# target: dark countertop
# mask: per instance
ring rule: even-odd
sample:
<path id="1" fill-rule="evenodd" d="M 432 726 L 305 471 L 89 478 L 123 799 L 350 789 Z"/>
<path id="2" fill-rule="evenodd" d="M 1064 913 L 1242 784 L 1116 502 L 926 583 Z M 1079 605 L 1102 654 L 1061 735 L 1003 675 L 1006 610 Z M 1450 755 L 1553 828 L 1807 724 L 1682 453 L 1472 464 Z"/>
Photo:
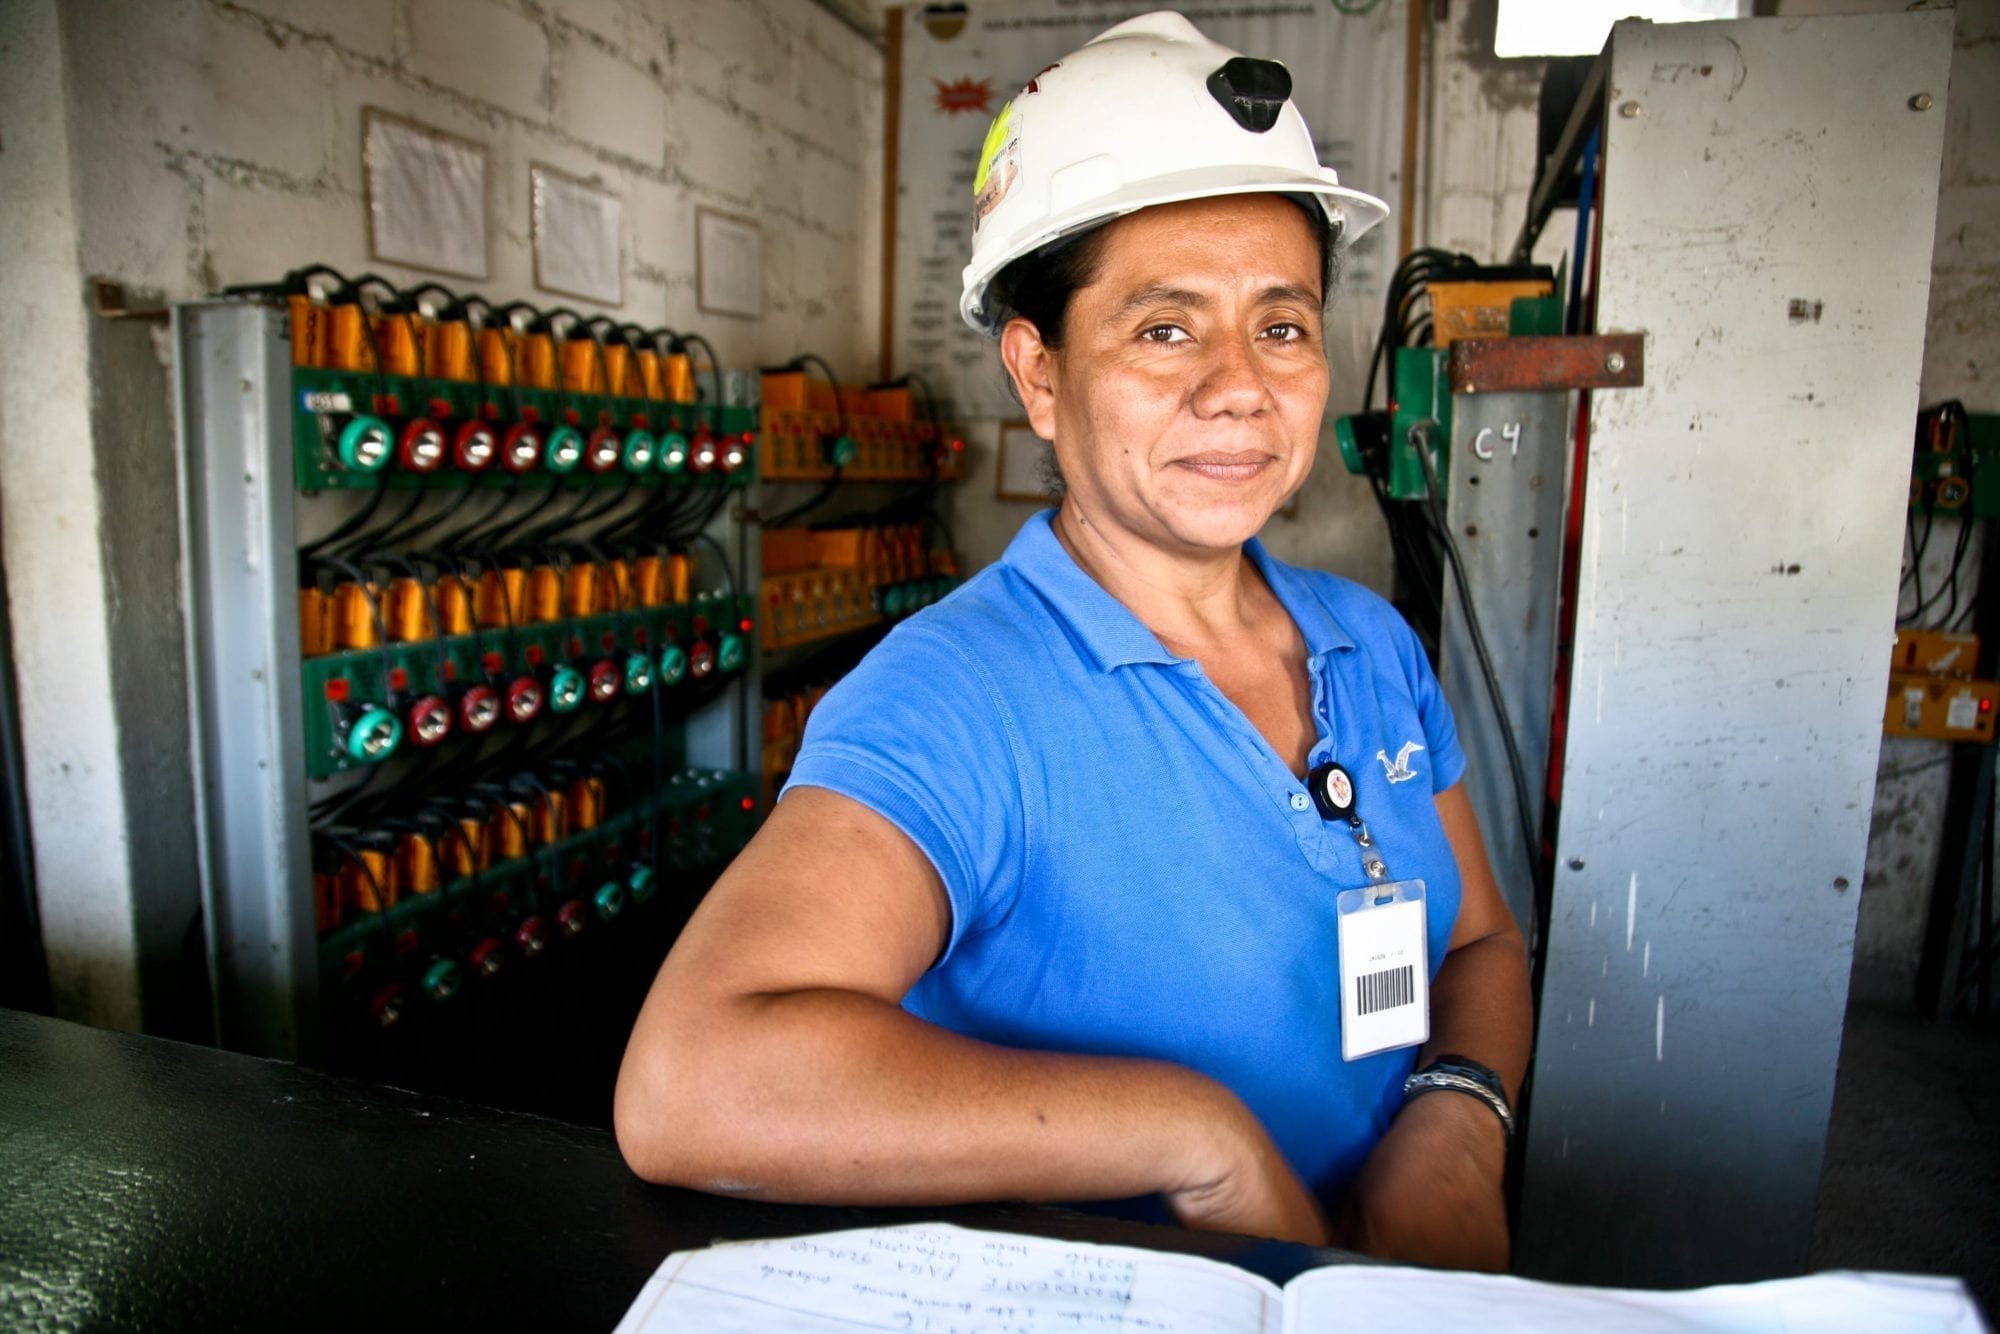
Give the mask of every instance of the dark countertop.
<path id="1" fill-rule="evenodd" d="M 785 1235 L 922 1219 L 1199 1254 L 1236 1263 L 1281 1283 L 1305 1268 L 1351 1257 L 1283 1243 L 1154 1227 L 1039 1206 L 999 1205 L 930 1210 L 864 1210 L 761 1204 L 648 1185 L 630 1174 L 606 1131 L 338 1078 L 294 1065 L 0 1010 L 0 1327 L 11 1329 L 267 1329 L 283 1327 L 576 1328 L 609 1332 L 666 1254 L 724 1239 Z"/>

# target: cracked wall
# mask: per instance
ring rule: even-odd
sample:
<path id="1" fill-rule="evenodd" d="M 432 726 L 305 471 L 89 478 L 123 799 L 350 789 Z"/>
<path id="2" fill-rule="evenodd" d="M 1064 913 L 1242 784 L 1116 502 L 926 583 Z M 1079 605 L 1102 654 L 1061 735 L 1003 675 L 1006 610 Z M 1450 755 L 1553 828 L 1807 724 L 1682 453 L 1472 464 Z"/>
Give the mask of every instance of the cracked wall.
<path id="1" fill-rule="evenodd" d="M 362 109 L 376 107 L 488 146 L 489 278 L 463 284 L 497 297 L 588 305 L 538 292 L 533 283 L 528 186 L 530 163 L 541 163 L 607 188 L 624 199 L 625 319 L 703 329 L 731 364 L 749 365 L 810 347 L 856 373 L 872 347 L 877 295 L 882 56 L 808 0 L 565 0 L 73 0 L 61 6 L 77 153 L 84 270 L 188 297 L 225 285 L 271 279 L 309 259 L 344 270 L 421 275 L 369 260 L 361 156 Z M 766 313 L 756 321 L 699 314 L 694 299 L 693 209 L 700 204 L 763 221 Z"/>
<path id="2" fill-rule="evenodd" d="M 165 339 L 86 315 L 84 279 L 100 275 L 169 302 L 277 277 L 310 261 L 412 281 L 429 275 L 370 259 L 361 156 L 362 109 L 376 107 L 487 145 L 488 278 L 446 283 L 496 298 L 603 309 L 535 289 L 528 213 L 531 162 L 591 181 L 623 197 L 624 320 L 704 332 L 726 364 L 751 368 L 810 349 L 859 378 L 877 343 L 883 61 L 880 52 L 810 0 L 11 0 L 0 8 L 0 235 L 0 282 L 14 302 L 0 348 L 0 505 L 44 937 L 58 1013 L 101 1025 L 174 1031 L 198 1009 L 199 945 L 186 717 L 178 561 Z M 701 315 L 695 303 L 694 213 L 703 204 L 762 221 L 766 311 L 758 320 Z"/>

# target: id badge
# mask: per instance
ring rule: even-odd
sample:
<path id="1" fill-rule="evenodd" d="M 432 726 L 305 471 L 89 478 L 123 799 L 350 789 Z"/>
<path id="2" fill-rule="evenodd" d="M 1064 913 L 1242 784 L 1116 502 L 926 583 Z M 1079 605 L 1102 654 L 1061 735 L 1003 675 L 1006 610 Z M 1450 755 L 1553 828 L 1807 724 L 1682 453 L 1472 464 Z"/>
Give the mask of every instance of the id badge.
<path id="1" fill-rule="evenodd" d="M 1340 956 L 1342 1056 L 1350 1061 L 1385 1051 L 1423 1044 L 1429 1037 L 1427 944 L 1424 881 L 1417 879 L 1378 883 L 1340 893 L 1336 898 L 1338 947 Z"/>

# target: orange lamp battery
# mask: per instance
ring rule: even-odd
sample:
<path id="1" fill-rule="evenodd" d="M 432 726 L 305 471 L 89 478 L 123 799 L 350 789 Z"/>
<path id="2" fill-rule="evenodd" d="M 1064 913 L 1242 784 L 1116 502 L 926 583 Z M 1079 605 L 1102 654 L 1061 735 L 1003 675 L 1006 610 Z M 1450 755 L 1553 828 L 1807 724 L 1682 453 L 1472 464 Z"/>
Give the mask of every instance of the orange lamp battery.
<path id="1" fill-rule="evenodd" d="M 515 382 L 510 332 L 501 328 L 482 328 L 477 337 L 477 352 L 481 378 L 490 385 L 507 386 Z"/>
<path id="2" fill-rule="evenodd" d="M 328 317 L 327 308 L 307 295 L 295 294 L 288 298 L 293 366 L 315 368 L 325 364 Z"/>
<path id="3" fill-rule="evenodd" d="M 675 353 L 665 357 L 664 366 L 667 399 L 675 402 L 690 403 L 696 400 L 695 377 L 691 358 L 685 354 Z"/>
<path id="4" fill-rule="evenodd" d="M 435 631 L 429 608 L 429 598 L 424 585 L 414 578 L 400 577 L 391 581 L 384 596 L 383 616 L 388 637 L 393 642 L 410 642 L 431 637 Z"/>
<path id="5" fill-rule="evenodd" d="M 404 377 L 413 377 L 419 374 L 422 364 L 422 339 L 417 315 L 399 312 L 390 312 L 372 316 L 373 336 L 381 357 L 382 373 Z"/>
<path id="6" fill-rule="evenodd" d="M 676 554 L 669 557 L 667 568 L 670 597 L 672 602 L 685 604 L 691 600 L 692 561 L 686 555 Z"/>
<path id="7" fill-rule="evenodd" d="M 378 647 L 379 640 L 373 601 L 379 592 L 374 585 L 362 585 L 347 580 L 336 586 L 333 596 L 333 631 L 335 648 L 345 650 Z"/>
<path id="8" fill-rule="evenodd" d="M 432 324 L 427 334 L 425 350 L 426 373 L 432 377 L 464 382 L 475 379 L 473 368 L 473 342 L 471 327 L 462 319 Z"/>
<path id="9" fill-rule="evenodd" d="M 436 846 L 429 834 L 405 833 L 398 838 L 397 853 L 400 887 L 408 892 L 420 895 L 436 892 L 440 885 L 440 869 Z"/>
<path id="10" fill-rule="evenodd" d="M 666 600 L 666 583 L 664 563 L 659 556 L 643 556 L 631 563 L 630 576 L 638 605 L 650 608 L 662 606 Z"/>
<path id="11" fill-rule="evenodd" d="M 299 589 L 299 603 L 301 630 L 301 655 L 310 658 L 334 651 L 333 616 L 333 598 L 313 585 Z"/>
<path id="12" fill-rule="evenodd" d="M 803 411 L 809 408 L 809 389 L 805 371 L 768 371 L 761 376 L 760 401 L 765 409 L 771 411 Z"/>
<path id="13" fill-rule="evenodd" d="M 600 577 L 598 566 L 590 562 L 576 562 L 569 567 L 565 576 L 565 601 L 570 615 L 580 617 L 595 615 L 598 609 L 599 581 Z"/>
<path id="14" fill-rule="evenodd" d="M 569 338 L 563 343 L 561 354 L 564 390 L 573 393 L 609 393 L 608 363 L 602 349 L 595 339 L 586 336 Z"/>
<path id="15" fill-rule="evenodd" d="M 633 367 L 631 350 L 623 341 L 605 344 L 603 352 L 606 392 L 615 396 L 637 396 L 643 392 L 643 385 Z"/>
<path id="16" fill-rule="evenodd" d="M 526 593 L 528 577 L 526 570 L 512 567 L 504 567 L 497 571 L 490 569 L 483 571 L 479 578 L 474 603 L 475 613 L 479 626 L 486 628 L 501 628 L 518 624 L 527 619 Z"/>
<path id="17" fill-rule="evenodd" d="M 534 806 L 534 829 L 536 842 L 544 846 L 561 841 L 567 834 L 566 820 L 567 802 L 565 795 L 561 790 L 552 789 L 539 795 Z"/>
<path id="18" fill-rule="evenodd" d="M 556 356 L 553 338 L 547 332 L 518 335 L 515 349 L 516 367 L 519 381 L 524 387 L 536 389 L 556 389 Z"/>
<path id="19" fill-rule="evenodd" d="M 543 565 L 535 567 L 529 575 L 524 620 L 532 622 L 545 622 L 555 620 L 561 616 L 562 582 L 560 572 L 552 566 Z"/>
<path id="20" fill-rule="evenodd" d="M 459 834 L 453 841 L 453 856 L 457 873 L 461 875 L 470 875 L 486 869 L 491 864 L 491 841 L 489 825 L 476 815 L 462 815 L 458 818 Z"/>
<path id="21" fill-rule="evenodd" d="M 363 847 L 356 850 L 343 868 L 343 900 L 349 906 L 366 912 L 378 912 L 396 904 L 398 896 L 395 862 L 388 848 Z"/>
<path id="22" fill-rule="evenodd" d="M 493 847 L 498 860 L 516 859 L 525 856 L 529 848 L 531 809 L 527 802 L 515 801 L 496 806 L 492 829 Z"/>
<path id="23" fill-rule="evenodd" d="M 637 374 L 639 382 L 638 386 L 628 386 L 628 394 L 635 388 L 646 398 L 657 401 L 667 399 L 666 381 L 661 355 L 653 348 L 641 348 L 635 353 Z"/>
<path id="24" fill-rule="evenodd" d="M 456 575 L 446 574 L 440 576 L 433 587 L 437 615 L 442 622 L 442 632 L 447 635 L 463 635 L 471 633 L 474 622 L 472 588 L 466 580 Z"/>
<path id="25" fill-rule="evenodd" d="M 603 818 L 606 787 L 603 779 L 595 776 L 581 776 L 573 782 L 568 791 L 572 826 L 575 831 L 582 832 L 596 828 Z"/>
<path id="26" fill-rule="evenodd" d="M 370 337 L 368 315 L 358 303 L 350 301 L 329 307 L 327 311 L 327 363 L 332 369 L 360 372 L 372 372 L 376 369 L 374 349 Z"/>

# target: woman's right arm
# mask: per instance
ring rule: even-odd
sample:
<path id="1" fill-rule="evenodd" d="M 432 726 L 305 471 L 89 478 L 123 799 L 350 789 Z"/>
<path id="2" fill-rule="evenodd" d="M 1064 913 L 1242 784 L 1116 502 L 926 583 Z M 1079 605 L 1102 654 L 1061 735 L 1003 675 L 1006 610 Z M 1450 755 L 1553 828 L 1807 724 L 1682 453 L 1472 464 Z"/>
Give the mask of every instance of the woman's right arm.
<path id="1" fill-rule="evenodd" d="M 792 789 L 702 902 L 663 965 L 635 1025 L 618 1079 L 614 1120 L 620 1148 L 637 1174 L 657 1182 L 780 1201 L 866 1205 L 931 1205 L 1002 1199 L 1070 1201 L 1162 1193 L 1188 1226 L 1323 1243 L 1325 1220 L 1252 1113 L 1220 1083 L 1168 1062 L 1017 1050 L 962 1037 L 906 1013 L 900 999 L 943 950 L 951 928 L 948 898 L 929 859 L 895 825 L 860 803 L 823 788 Z"/>

